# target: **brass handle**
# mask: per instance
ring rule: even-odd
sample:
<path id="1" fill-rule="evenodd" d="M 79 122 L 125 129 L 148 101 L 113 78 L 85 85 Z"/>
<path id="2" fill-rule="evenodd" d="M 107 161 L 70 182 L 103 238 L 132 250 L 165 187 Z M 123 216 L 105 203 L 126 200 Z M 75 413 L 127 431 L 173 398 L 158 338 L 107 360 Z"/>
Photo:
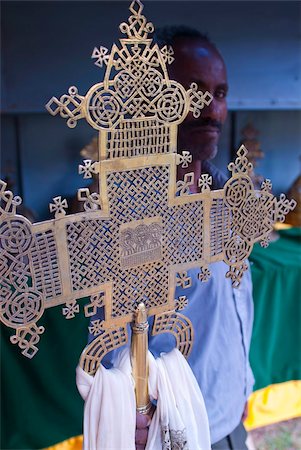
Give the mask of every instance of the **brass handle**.
<path id="1" fill-rule="evenodd" d="M 134 321 L 132 325 L 131 356 L 132 372 L 135 383 L 136 409 L 139 413 L 148 414 L 152 408 L 148 392 L 148 333 L 149 325 L 147 321 L 147 312 L 144 303 L 140 303 L 135 314 Z"/>

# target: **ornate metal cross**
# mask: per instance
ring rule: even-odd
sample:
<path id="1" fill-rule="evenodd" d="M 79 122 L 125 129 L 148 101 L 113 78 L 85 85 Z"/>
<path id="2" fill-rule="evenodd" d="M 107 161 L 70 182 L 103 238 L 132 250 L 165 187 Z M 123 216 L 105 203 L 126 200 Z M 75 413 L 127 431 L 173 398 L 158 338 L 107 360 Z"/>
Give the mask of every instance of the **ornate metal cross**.
<path id="1" fill-rule="evenodd" d="M 17 331 L 10 341 L 18 344 L 25 356 L 32 357 L 38 351 L 37 344 L 44 329 L 36 324 L 46 309 L 62 303 L 64 316 L 69 319 L 79 312 L 78 299 L 89 296 L 91 302 L 84 307 L 85 316 L 93 316 L 99 307 L 104 309 L 104 320 L 94 320 L 89 327 L 95 338 L 82 356 L 81 365 L 90 375 L 95 372 L 105 353 L 127 342 L 127 323 L 131 322 L 138 304 L 144 302 L 148 315 L 155 315 L 152 333 L 173 332 L 176 338 L 178 348 L 187 356 L 192 348 L 193 332 L 190 320 L 178 311 L 184 309 L 189 299 L 183 296 L 175 300 L 175 286 L 189 287 L 191 282 L 187 272 L 189 268 L 200 267 L 199 282 L 205 282 L 210 277 L 209 262 L 224 261 L 229 265 L 228 277 L 238 286 L 246 266 L 245 262 L 255 242 L 260 241 L 264 246 L 268 244 L 268 236 L 277 220 L 283 221 L 286 213 L 294 207 L 294 201 L 288 201 L 283 194 L 279 201 L 270 193 L 271 185 L 268 180 L 264 182 L 260 191 L 255 191 L 249 175 L 251 168 L 243 145 L 238 151 L 236 160 L 228 166 L 232 175 L 222 190 L 210 191 L 211 177 L 205 173 L 199 180 L 200 193 L 190 195 L 189 188 L 193 181 L 194 174 L 190 173 L 181 181 L 176 181 L 176 168 L 179 163 L 186 167 L 192 160 L 188 152 L 177 153 L 177 128 L 190 111 L 198 118 L 203 107 L 211 102 L 211 94 L 199 92 L 194 82 L 187 91 L 177 82 L 169 79 L 166 65 L 173 61 L 173 50 L 165 46 L 161 49 L 147 36 L 154 28 L 142 14 L 142 3 L 134 0 L 130 7 L 131 14 L 127 23 L 120 24 L 120 30 L 127 36 L 120 40 L 120 45 L 113 45 L 110 53 L 103 47 L 95 48 L 92 55 L 98 66 L 107 65 L 104 81 L 91 87 L 85 96 L 79 95 L 76 87 L 71 87 L 68 94 L 50 100 L 45 108 L 53 115 L 59 114 L 66 119 L 69 127 L 75 127 L 78 119 L 85 118 L 90 125 L 99 132 L 99 161 L 84 160 L 78 171 L 87 179 L 96 174 L 99 180 L 99 192 L 90 192 L 88 188 L 80 189 L 77 196 L 84 204 L 84 212 L 66 216 L 67 201 L 57 196 L 49 207 L 55 216 L 53 220 L 33 224 L 15 211 L 22 200 L 7 190 L 4 182 L 0 183 L 1 213 L 0 237 L 1 241 L 1 321 Z"/>

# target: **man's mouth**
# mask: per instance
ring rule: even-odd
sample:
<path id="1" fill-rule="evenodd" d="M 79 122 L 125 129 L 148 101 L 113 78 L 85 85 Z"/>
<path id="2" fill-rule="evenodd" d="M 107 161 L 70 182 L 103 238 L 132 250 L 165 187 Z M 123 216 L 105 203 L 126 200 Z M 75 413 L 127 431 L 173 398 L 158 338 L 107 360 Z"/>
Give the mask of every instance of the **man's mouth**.
<path id="1" fill-rule="evenodd" d="M 199 132 L 206 133 L 214 133 L 218 134 L 220 133 L 222 128 L 222 124 L 221 123 L 216 121 L 203 119 L 204 120 L 198 120 L 192 121 L 188 124 L 187 124 L 191 131 L 195 130 Z"/>
<path id="2" fill-rule="evenodd" d="M 198 131 L 206 133 L 220 133 L 220 129 L 217 127 L 210 126 L 206 125 L 200 125 L 195 127 Z"/>
<path id="3" fill-rule="evenodd" d="M 189 128 L 189 132 L 192 134 L 197 134 L 205 136 L 204 137 L 205 139 L 206 135 L 208 138 L 218 138 L 221 132 L 219 128 L 215 126 L 203 125 L 196 125 L 194 126 Z"/>

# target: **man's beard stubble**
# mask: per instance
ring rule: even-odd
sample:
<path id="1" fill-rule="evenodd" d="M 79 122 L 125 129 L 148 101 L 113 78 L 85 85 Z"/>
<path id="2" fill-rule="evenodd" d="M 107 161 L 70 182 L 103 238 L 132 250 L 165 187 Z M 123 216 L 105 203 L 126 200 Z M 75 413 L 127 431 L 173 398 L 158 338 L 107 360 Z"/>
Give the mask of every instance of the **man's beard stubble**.
<path id="1" fill-rule="evenodd" d="M 202 160 L 200 161 L 213 159 L 216 155 L 218 150 L 218 142 L 220 137 L 221 123 L 214 127 L 217 129 L 217 136 L 210 136 L 210 134 L 202 132 L 202 126 L 184 124 L 179 127 L 178 138 L 178 152 L 180 153 L 184 150 L 188 151 L 192 154 L 193 160 Z M 211 121 L 210 126 L 213 125 Z"/>

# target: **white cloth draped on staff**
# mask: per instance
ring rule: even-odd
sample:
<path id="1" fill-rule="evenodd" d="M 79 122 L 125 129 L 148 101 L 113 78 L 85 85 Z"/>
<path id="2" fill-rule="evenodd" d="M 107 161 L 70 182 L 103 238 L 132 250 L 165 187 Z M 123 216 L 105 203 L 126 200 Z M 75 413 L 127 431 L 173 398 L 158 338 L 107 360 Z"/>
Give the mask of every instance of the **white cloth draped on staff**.
<path id="1" fill-rule="evenodd" d="M 149 351 L 149 392 L 151 399 L 157 401 L 157 406 L 150 425 L 146 450 L 189 450 L 210 450 L 210 439 L 208 419 L 202 394 L 191 370 L 183 355 L 176 349 L 167 354 L 162 354 L 160 358 L 155 359 Z M 82 397 L 85 401 L 84 416 L 84 450 L 135 450 L 136 405 L 135 401 L 134 384 L 131 374 L 131 367 L 129 349 L 124 349 L 119 355 L 112 369 L 106 369 L 101 364 L 93 378 L 77 366 L 77 387 Z"/>

